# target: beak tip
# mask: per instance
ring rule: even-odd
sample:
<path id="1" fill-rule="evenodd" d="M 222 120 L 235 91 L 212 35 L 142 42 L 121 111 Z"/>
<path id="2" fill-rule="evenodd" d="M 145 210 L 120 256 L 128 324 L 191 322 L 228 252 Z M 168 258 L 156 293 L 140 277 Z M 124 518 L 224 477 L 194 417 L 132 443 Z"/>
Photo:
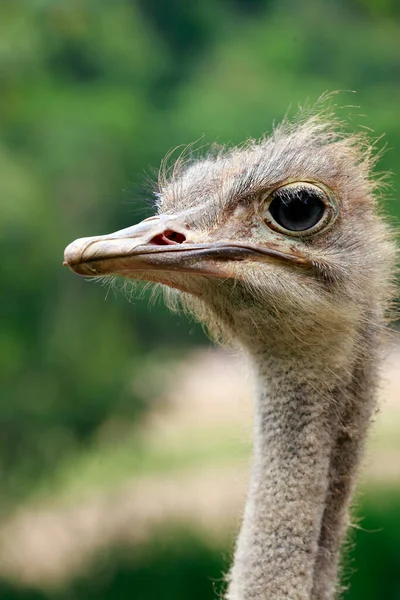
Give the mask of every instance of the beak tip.
<path id="1" fill-rule="evenodd" d="M 91 238 L 80 238 L 69 244 L 65 249 L 63 265 L 70 267 L 81 262 L 85 251 L 90 244 Z"/>

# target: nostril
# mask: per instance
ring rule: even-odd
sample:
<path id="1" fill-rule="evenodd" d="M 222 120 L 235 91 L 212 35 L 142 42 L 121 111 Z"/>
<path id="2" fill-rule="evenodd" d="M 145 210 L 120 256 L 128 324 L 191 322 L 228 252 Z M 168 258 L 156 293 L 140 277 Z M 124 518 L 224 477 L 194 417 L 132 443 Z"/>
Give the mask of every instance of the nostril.
<path id="1" fill-rule="evenodd" d="M 167 245 L 180 244 L 186 241 L 186 238 L 184 234 L 171 230 L 167 230 L 162 233 L 155 236 L 151 239 L 150 243 L 156 245 Z"/>
<path id="2" fill-rule="evenodd" d="M 170 230 L 167 230 L 164 234 L 165 237 L 172 242 L 180 244 L 187 240 L 184 234 Z"/>

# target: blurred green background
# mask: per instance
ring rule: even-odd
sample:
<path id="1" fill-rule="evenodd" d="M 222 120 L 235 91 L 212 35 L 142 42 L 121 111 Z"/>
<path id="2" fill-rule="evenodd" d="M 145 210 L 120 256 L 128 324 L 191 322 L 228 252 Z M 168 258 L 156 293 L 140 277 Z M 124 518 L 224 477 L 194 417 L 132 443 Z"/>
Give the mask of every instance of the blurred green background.
<path id="1" fill-rule="evenodd" d="M 400 180 L 400 4 L 395 0 L 204 0 L 195 3 L 184 0 L 2 0 L 0 7 L 0 209 L 1 278 L 0 382 L 0 591 L 2 599 L 74 599 L 165 598 L 203 600 L 216 597 L 229 564 L 242 496 L 230 509 L 233 519 L 223 523 L 213 508 L 229 513 L 230 494 L 216 498 L 213 507 L 192 508 L 197 517 L 190 518 L 191 497 L 196 500 L 220 481 L 227 469 L 245 469 L 250 448 L 250 432 L 227 418 L 238 406 L 224 409 L 222 422 L 203 416 L 184 417 L 174 394 L 184 376 L 188 387 L 176 392 L 190 414 L 190 395 L 199 391 L 195 374 L 199 370 L 212 382 L 209 365 L 226 359 L 212 353 L 200 327 L 181 316 L 169 314 L 162 304 L 148 305 L 148 293 L 139 301 L 88 283 L 61 268 L 63 249 L 74 238 L 121 229 L 151 214 L 151 182 L 164 155 L 172 147 L 196 141 L 199 148 L 211 142 L 232 143 L 263 134 L 288 111 L 295 114 L 298 104 L 316 101 L 325 91 L 342 90 L 335 100 L 350 129 L 370 128 L 386 150 L 378 168 L 392 173 L 387 205 L 395 223 L 400 214 L 400 205 L 395 199 Z M 352 583 L 346 600 L 400 599 L 400 409 L 394 400 L 371 445 L 378 466 L 365 476 L 358 503 L 362 527 L 357 529 L 345 572 Z M 186 495 L 188 514 L 181 518 L 174 497 Z M 400 381 L 392 385 L 393 396 L 399 398 Z M 220 380 L 222 395 L 227 383 Z"/>

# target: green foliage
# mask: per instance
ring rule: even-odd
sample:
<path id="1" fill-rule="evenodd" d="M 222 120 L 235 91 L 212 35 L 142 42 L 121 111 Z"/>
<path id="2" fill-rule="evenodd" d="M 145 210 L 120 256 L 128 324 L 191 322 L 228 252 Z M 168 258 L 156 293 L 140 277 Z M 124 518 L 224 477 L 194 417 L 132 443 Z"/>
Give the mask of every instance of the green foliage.
<path id="1" fill-rule="evenodd" d="M 400 596 L 400 500 L 399 489 L 382 486 L 377 489 L 369 489 L 368 494 L 363 499 L 357 512 L 362 518 L 355 532 L 354 539 L 355 545 L 347 563 L 347 568 L 349 589 L 343 600 L 373 599 L 380 598 L 397 600 Z"/>

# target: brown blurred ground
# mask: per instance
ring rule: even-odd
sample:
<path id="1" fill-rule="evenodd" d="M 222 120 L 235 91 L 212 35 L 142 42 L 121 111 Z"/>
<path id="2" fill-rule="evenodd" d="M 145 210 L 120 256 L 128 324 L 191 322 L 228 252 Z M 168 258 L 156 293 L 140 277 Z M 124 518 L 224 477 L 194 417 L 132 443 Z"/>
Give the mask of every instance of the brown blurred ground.
<path id="1" fill-rule="evenodd" d="M 0 536 L 0 574 L 37 587 L 56 586 L 84 570 L 96 551 L 106 548 L 114 543 L 141 543 L 157 530 L 169 524 L 190 526 L 209 538 L 232 537 L 237 530 L 245 494 L 250 452 L 251 426 L 251 387 L 246 372 L 239 359 L 219 350 L 194 350 L 183 363 L 150 371 L 146 376 L 161 378 L 163 393 L 147 422 L 144 434 L 145 445 L 162 452 L 173 449 L 177 454 L 191 452 L 191 444 L 208 446 L 225 438 L 230 440 L 230 454 L 200 463 L 191 464 L 158 474 L 134 476 L 120 484 L 95 491 L 83 481 L 79 482 L 81 493 L 78 498 L 58 495 L 33 501 L 22 507 L 4 523 Z M 400 484 L 400 346 L 394 346 L 389 352 L 384 364 L 380 402 L 381 409 L 370 436 L 361 482 L 365 489 L 388 482 Z"/>

